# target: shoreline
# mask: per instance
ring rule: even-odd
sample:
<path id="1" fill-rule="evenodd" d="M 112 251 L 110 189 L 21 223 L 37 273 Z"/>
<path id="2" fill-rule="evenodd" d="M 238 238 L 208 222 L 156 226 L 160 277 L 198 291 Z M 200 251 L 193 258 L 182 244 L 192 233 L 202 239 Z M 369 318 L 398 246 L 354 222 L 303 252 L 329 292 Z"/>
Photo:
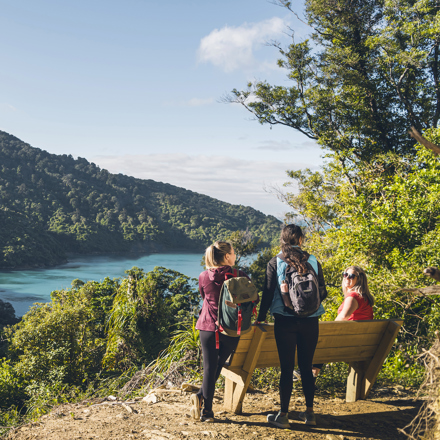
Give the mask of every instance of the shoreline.
<path id="1" fill-rule="evenodd" d="M 65 253 L 66 257 L 63 261 L 54 264 L 36 263 L 32 265 L 21 265 L 3 268 L 0 268 L 0 273 L 8 273 L 29 270 L 37 270 L 54 269 L 70 263 L 72 258 L 93 257 L 105 257 L 114 256 L 128 259 L 133 258 L 157 254 L 198 254 L 203 255 L 204 249 L 199 251 L 193 250 L 187 250 L 180 248 L 177 249 L 165 248 L 163 249 L 155 249 L 148 251 L 127 251 L 105 252 L 77 253 L 69 252 Z"/>
<path id="2" fill-rule="evenodd" d="M 169 249 L 165 252 L 135 253 L 119 253 L 79 254 L 73 253 L 69 254 L 67 263 L 51 267 L 7 270 L 0 270 L 0 299 L 13 305 L 17 316 L 23 316 L 35 302 L 48 302 L 52 291 L 63 289 L 69 289 L 73 280 L 79 279 L 84 282 L 91 281 L 102 282 L 107 276 L 111 279 L 126 277 L 125 271 L 137 266 L 147 272 L 151 271 L 156 267 L 163 267 L 180 273 L 192 279 L 197 279 L 203 269 L 200 265 L 203 256 L 202 252 L 186 251 L 181 249 L 173 252 Z"/>

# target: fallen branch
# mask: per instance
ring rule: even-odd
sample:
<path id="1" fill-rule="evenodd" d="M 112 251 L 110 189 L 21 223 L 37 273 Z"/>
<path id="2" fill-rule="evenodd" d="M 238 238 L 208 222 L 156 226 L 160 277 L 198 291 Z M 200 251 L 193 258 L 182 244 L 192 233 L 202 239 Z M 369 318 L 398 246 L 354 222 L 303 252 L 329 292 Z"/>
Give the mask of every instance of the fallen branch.
<path id="1" fill-rule="evenodd" d="M 438 145 L 434 144 L 426 139 L 412 126 L 408 133 L 410 136 L 422 145 L 431 150 L 437 155 L 440 155 L 440 148 Z"/>
<path id="2" fill-rule="evenodd" d="M 138 403 L 135 401 L 125 401 L 127 402 L 120 401 L 116 401 L 110 402 L 106 401 L 106 402 L 99 403 L 88 406 L 90 407 L 106 405 L 128 405 Z"/>
<path id="3" fill-rule="evenodd" d="M 177 393 L 181 394 L 183 390 L 181 389 L 169 389 L 157 388 L 152 390 L 147 394 L 153 394 L 153 393 L 157 394 L 170 393 Z"/>
<path id="4" fill-rule="evenodd" d="M 429 287 L 421 288 L 403 288 L 395 291 L 394 293 L 401 292 L 407 292 L 418 293 L 422 295 L 440 295 L 440 286 L 427 286 Z"/>

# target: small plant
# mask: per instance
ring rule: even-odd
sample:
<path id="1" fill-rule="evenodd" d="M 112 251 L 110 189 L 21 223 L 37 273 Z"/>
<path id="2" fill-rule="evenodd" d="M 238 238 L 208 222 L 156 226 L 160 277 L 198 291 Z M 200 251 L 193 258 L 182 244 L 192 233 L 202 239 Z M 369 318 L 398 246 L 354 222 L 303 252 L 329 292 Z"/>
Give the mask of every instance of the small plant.
<path id="1" fill-rule="evenodd" d="M 189 358 L 184 361 L 184 365 L 190 377 L 196 377 L 201 369 L 201 348 L 199 332 L 196 328 L 196 320 L 194 316 L 192 321 L 188 321 L 183 324 L 183 329 L 176 330 L 171 338 L 169 346 L 161 352 L 158 358 L 148 366 L 152 367 L 151 374 L 154 375 L 164 376 L 175 363 L 179 363 L 184 358 Z M 191 356 L 187 357 L 189 353 Z"/>
<path id="2" fill-rule="evenodd" d="M 419 359 L 419 354 L 416 346 L 406 345 L 405 348 L 401 347 L 396 348 L 387 358 L 378 376 L 378 383 L 382 385 L 400 385 L 414 387 L 418 387 L 422 384 L 425 374 L 425 369 Z"/>
<path id="3" fill-rule="evenodd" d="M 255 369 L 251 381 L 251 385 L 258 389 L 264 389 L 279 390 L 279 383 L 281 371 L 279 367 L 268 367 L 270 368 L 259 369 Z"/>

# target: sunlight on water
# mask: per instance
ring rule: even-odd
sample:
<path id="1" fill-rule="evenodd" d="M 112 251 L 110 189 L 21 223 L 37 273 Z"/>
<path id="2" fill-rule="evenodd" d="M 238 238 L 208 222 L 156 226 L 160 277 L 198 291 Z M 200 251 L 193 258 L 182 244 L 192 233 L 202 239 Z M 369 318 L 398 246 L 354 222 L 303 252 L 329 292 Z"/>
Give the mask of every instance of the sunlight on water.
<path id="1" fill-rule="evenodd" d="M 26 313 L 31 305 L 36 302 L 45 302 L 50 301 L 50 293 L 55 290 L 59 290 L 63 288 L 70 288 L 73 279 L 79 279 L 85 282 L 90 280 L 101 281 L 106 277 L 113 278 L 124 277 L 126 270 L 136 266 L 147 272 L 159 265 L 179 272 L 191 277 L 198 278 L 199 274 L 203 269 L 200 265 L 203 254 L 199 253 L 195 254 L 173 254 L 158 254 L 142 255 L 137 258 L 116 256 L 94 256 L 72 257 L 67 264 L 48 269 L 42 269 L 0 272 L 0 299 L 10 302 L 13 306 L 18 317 Z"/>

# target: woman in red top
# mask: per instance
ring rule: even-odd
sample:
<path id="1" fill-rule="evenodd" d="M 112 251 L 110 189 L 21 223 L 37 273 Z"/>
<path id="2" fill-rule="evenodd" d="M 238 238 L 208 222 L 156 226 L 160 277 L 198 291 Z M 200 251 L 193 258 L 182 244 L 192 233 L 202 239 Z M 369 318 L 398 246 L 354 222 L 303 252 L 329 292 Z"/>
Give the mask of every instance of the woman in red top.
<path id="1" fill-rule="evenodd" d="M 373 319 L 373 312 L 374 298 L 369 290 L 366 275 L 362 268 L 355 266 L 351 266 L 344 271 L 343 276 L 342 287 L 344 295 L 344 301 L 338 309 L 338 317 L 334 320 L 338 321 L 349 320 L 347 321 L 368 320 Z"/>
<path id="2" fill-rule="evenodd" d="M 374 298 L 368 289 L 367 277 L 363 269 L 357 266 L 349 266 L 343 273 L 342 289 L 344 294 L 344 300 L 338 309 L 338 315 L 334 321 L 348 321 L 369 320 L 373 320 L 373 312 Z M 325 364 L 313 364 L 312 370 L 315 381 L 324 365 Z M 298 373 L 295 374 L 298 378 Z"/>
<path id="3" fill-rule="evenodd" d="M 223 283 L 230 274 L 235 263 L 236 257 L 233 247 L 230 243 L 219 241 L 206 248 L 205 257 L 206 270 L 199 275 L 199 289 L 203 302 L 202 308 L 196 326 L 199 332 L 203 356 L 203 377 L 202 386 L 197 394 L 191 395 L 191 405 L 190 414 L 194 419 L 206 422 L 214 422 L 214 414 L 212 410 L 212 406 L 216 382 L 225 363 L 229 356 L 234 352 L 240 338 L 219 333 L 219 349 L 216 345 L 216 334 L 218 315 L 218 306 L 220 293 Z M 250 278 L 243 271 L 239 270 L 238 276 Z"/>

